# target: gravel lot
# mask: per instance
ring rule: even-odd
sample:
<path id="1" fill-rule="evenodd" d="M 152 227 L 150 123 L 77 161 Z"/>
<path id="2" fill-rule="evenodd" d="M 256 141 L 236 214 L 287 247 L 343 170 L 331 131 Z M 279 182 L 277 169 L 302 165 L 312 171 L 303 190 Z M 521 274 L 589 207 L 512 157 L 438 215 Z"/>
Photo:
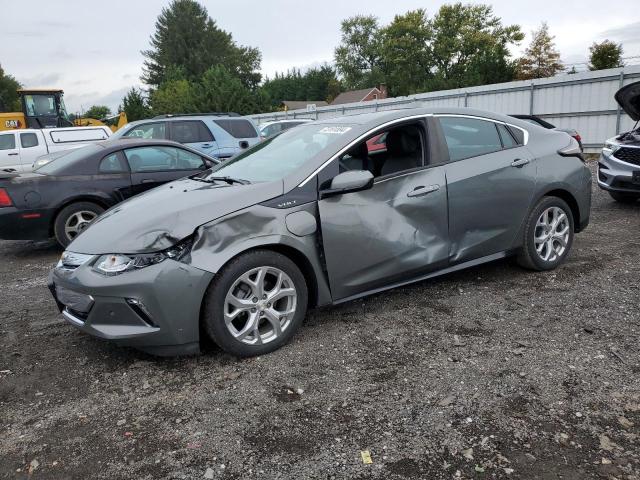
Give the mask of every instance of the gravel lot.
<path id="1" fill-rule="evenodd" d="M 591 226 L 577 237 L 568 263 L 553 273 L 530 273 L 505 260 L 336 307 L 313 311 L 292 343 L 271 355 L 240 361 L 211 348 L 199 357 L 160 359 L 83 336 L 60 318 L 44 282 L 61 251 L 50 243 L 0 242 L 0 478 L 87 479 L 312 478 L 402 479 L 499 478 L 587 479 L 592 478 L 640 479 L 640 205 L 621 206 L 595 188 Z M 362 451 L 369 451 L 373 463 L 363 463 Z"/>

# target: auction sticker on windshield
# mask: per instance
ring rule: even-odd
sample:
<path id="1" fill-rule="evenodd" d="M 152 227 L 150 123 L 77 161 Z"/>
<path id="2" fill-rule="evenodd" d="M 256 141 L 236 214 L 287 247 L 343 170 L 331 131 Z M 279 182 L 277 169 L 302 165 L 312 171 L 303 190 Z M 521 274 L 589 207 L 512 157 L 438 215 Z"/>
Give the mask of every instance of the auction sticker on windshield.
<path id="1" fill-rule="evenodd" d="M 331 127 L 325 127 L 320 130 L 319 133 L 336 134 L 343 134 L 349 131 L 352 127 L 333 126 Z"/>

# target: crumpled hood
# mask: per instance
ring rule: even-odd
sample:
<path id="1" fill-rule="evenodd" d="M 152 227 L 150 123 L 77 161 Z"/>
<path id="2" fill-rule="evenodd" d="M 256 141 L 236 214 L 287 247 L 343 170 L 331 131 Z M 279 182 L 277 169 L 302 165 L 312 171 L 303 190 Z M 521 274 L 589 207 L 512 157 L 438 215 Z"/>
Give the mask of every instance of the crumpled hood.
<path id="1" fill-rule="evenodd" d="M 258 203 L 271 199 L 283 194 L 282 182 L 259 183 L 246 185 L 228 185 L 222 182 L 212 184 L 185 178 L 156 188 L 115 206 L 102 215 L 67 247 L 68 251 L 86 254 L 122 253 L 126 254 L 156 252 L 167 248 L 193 233 L 198 226 L 228 214 Z"/>
<path id="2" fill-rule="evenodd" d="M 640 82 L 636 82 L 625 86 L 618 90 L 614 96 L 615 99 L 624 111 L 635 121 L 640 120 Z"/>

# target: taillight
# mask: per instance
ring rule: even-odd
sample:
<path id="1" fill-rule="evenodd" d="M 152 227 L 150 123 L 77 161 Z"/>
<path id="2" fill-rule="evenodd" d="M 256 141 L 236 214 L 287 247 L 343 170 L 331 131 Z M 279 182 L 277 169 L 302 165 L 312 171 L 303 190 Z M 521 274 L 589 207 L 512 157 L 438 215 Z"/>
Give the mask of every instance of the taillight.
<path id="1" fill-rule="evenodd" d="M 4 188 L 0 188 L 0 207 L 8 207 L 13 205 L 12 201 L 8 194 Z"/>
<path id="2" fill-rule="evenodd" d="M 579 142 L 581 142 L 581 136 L 577 133 L 575 133 L 577 134 L 572 137 L 574 138 Z"/>

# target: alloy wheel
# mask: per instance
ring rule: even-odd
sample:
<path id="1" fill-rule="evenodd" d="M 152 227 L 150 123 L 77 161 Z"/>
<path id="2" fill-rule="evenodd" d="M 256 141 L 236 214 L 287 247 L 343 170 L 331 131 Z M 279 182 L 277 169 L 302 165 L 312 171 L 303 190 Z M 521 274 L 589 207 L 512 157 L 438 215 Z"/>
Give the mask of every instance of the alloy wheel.
<path id="1" fill-rule="evenodd" d="M 565 211 L 561 207 L 553 206 L 544 210 L 537 221 L 534 235 L 534 239 L 536 251 L 540 258 L 547 262 L 554 262 L 565 253 L 569 241 L 570 233 L 570 221 Z"/>
<path id="2" fill-rule="evenodd" d="M 290 325 L 296 310 L 297 300 L 297 292 L 294 283 L 286 273 L 277 268 L 269 266 L 263 266 L 249 270 L 238 278 L 232 285 L 226 295 L 224 305 L 224 318 L 227 329 L 236 340 L 249 345 L 258 345 L 268 343 L 279 337 Z"/>
<path id="3" fill-rule="evenodd" d="M 86 210 L 82 210 L 74 213 L 68 217 L 65 223 L 65 233 L 69 239 L 73 239 L 85 229 L 98 215 L 94 212 Z"/>

